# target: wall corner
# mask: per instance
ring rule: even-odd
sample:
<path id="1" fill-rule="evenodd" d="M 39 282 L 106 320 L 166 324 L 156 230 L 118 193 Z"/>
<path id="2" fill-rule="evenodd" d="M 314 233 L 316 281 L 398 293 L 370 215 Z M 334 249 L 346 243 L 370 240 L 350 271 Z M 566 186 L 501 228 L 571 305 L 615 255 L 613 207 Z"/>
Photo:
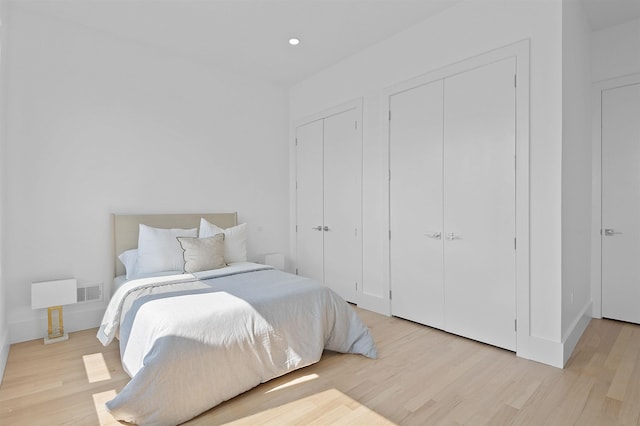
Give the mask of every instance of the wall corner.
<path id="1" fill-rule="evenodd" d="M 580 339 L 584 333 L 592 318 L 593 302 L 589 301 L 584 307 L 581 312 L 569 329 L 563 341 L 563 367 L 567 363 Z"/>
<path id="2" fill-rule="evenodd" d="M 2 332 L 0 336 L 0 384 L 2 383 L 7 362 L 10 348 L 9 337 L 8 329 L 5 328 Z"/>

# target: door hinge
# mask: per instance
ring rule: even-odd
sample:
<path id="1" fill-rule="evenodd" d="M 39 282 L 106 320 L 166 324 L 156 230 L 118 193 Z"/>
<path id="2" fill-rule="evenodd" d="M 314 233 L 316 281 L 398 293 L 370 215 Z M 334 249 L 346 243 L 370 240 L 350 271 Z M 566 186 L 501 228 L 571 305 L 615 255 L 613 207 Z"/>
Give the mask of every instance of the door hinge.
<path id="1" fill-rule="evenodd" d="M 389 298 L 391 301 L 392 297 L 392 292 L 393 291 L 389 290 Z"/>
<path id="2" fill-rule="evenodd" d="M 389 169 L 388 172 L 388 180 L 391 181 L 391 169 Z"/>
<path id="3" fill-rule="evenodd" d="M 357 293 L 358 289 L 358 284 L 359 283 L 355 282 L 355 290 Z"/>
<path id="4" fill-rule="evenodd" d="M 391 110 L 389 110 L 388 116 L 388 120 L 391 121 Z"/>
<path id="5" fill-rule="evenodd" d="M 518 249 L 517 248 L 517 240 L 518 239 L 514 238 L 514 250 Z"/>
<path id="6" fill-rule="evenodd" d="M 358 122 L 356 119 L 355 124 L 355 129 L 358 129 Z"/>
<path id="7" fill-rule="evenodd" d="M 389 230 L 388 237 L 390 241 L 391 239 L 391 230 Z"/>
<path id="8" fill-rule="evenodd" d="M 355 235 L 353 236 L 357 237 L 358 235 L 358 228 L 355 228 L 354 232 L 355 230 Z"/>
<path id="9" fill-rule="evenodd" d="M 518 332 L 517 331 L 517 319 L 515 319 L 514 322 L 514 331 Z"/>
<path id="10" fill-rule="evenodd" d="M 296 225 L 295 227 L 295 231 L 297 234 L 298 230 L 298 225 Z"/>
<path id="11" fill-rule="evenodd" d="M 298 146 L 298 138 L 296 137 L 295 141 L 295 145 Z"/>
<path id="12" fill-rule="evenodd" d="M 517 75 L 518 74 L 514 75 L 514 87 L 517 87 Z"/>
<path id="13" fill-rule="evenodd" d="M 298 268 L 295 269 L 295 274 L 298 275 Z"/>

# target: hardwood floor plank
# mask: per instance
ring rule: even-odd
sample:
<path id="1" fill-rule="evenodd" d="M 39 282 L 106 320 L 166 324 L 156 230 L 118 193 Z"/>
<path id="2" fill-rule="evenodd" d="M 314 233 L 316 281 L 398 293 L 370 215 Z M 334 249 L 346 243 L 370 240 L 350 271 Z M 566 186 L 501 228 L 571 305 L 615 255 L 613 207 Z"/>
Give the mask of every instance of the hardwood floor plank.
<path id="1" fill-rule="evenodd" d="M 613 370 L 617 369 L 619 363 L 626 349 L 630 342 L 632 335 L 632 328 L 627 326 L 628 325 L 622 322 L 621 328 L 618 332 L 615 342 L 608 353 L 607 358 L 605 362 L 605 368 Z"/>
<path id="2" fill-rule="evenodd" d="M 604 409 L 604 401 L 606 397 L 606 391 L 608 386 L 604 383 L 600 382 L 596 382 L 588 395 L 584 410 L 577 419 L 575 424 L 586 425 L 609 425 L 616 424 L 617 420 L 615 417 L 608 415 Z"/>
<path id="3" fill-rule="evenodd" d="M 502 405 L 495 415 L 488 420 L 485 424 L 502 425 L 510 424 L 518 413 L 517 409 L 509 405 Z"/>
<path id="4" fill-rule="evenodd" d="M 531 398 L 536 391 L 540 388 L 541 382 L 537 380 L 533 380 L 533 381 L 526 383 L 524 387 L 520 385 L 516 388 L 512 394 L 514 398 L 507 404 L 510 406 L 519 411 Z"/>

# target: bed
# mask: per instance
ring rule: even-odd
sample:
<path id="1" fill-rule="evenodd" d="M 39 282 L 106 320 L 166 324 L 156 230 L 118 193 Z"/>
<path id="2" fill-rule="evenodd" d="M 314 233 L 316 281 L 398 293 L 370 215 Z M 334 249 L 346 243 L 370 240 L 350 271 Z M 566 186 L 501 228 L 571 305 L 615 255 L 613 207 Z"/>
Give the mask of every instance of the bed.
<path id="1" fill-rule="evenodd" d="M 119 339 L 122 366 L 132 378 L 118 395 L 106 404 L 109 411 L 116 419 L 136 424 L 171 425 L 182 423 L 215 406 L 266 381 L 319 361 L 323 350 L 359 354 L 376 359 L 376 348 L 370 333 L 350 306 L 334 292 L 314 281 L 266 266 L 246 261 L 246 228 L 238 225 L 236 213 L 208 215 L 136 215 L 114 216 L 114 251 L 117 257 L 130 250 L 137 251 L 136 271 L 145 273 L 129 273 L 134 266 L 128 263 L 126 269 L 116 260 L 116 277 L 124 275 L 110 300 L 97 336 L 104 345 Z M 137 267 L 149 264 L 147 228 L 164 236 L 170 231 L 176 233 L 189 231 L 189 236 L 174 237 L 181 245 L 183 271 L 177 270 L 173 264 L 158 266 L 168 268 L 164 273 Z M 208 245 L 206 250 L 192 250 L 190 245 Z"/>

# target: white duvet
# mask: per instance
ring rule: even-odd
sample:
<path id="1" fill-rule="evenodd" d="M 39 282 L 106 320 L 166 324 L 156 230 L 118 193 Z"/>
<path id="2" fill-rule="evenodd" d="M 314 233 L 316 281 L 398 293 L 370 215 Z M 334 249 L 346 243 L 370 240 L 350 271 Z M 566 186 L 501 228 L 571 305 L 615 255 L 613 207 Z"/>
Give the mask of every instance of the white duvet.
<path id="1" fill-rule="evenodd" d="M 106 345 L 119 333 L 122 365 L 132 379 L 115 398 L 107 403 L 107 408 L 116 419 L 138 424 L 173 425 L 186 421 L 220 403 L 275 377 L 317 362 L 325 349 L 341 352 L 362 354 L 371 358 L 376 358 L 376 349 L 372 337 L 353 309 L 333 291 L 311 280 L 252 263 L 241 263 L 212 272 L 135 280 L 121 286 L 111 300 L 98 333 L 99 340 Z"/>

